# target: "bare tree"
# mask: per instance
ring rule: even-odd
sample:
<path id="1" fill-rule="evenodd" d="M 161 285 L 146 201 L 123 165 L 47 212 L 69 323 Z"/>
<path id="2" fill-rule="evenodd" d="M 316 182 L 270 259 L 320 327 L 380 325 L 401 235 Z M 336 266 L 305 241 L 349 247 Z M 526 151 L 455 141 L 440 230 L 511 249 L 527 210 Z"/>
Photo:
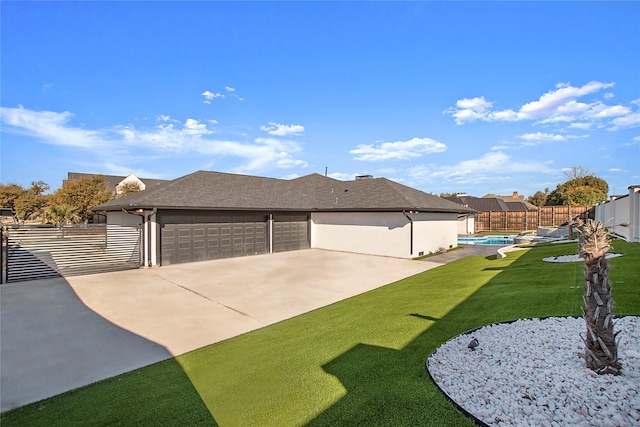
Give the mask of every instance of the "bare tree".
<path id="1" fill-rule="evenodd" d="M 618 358 L 616 337 L 618 333 L 613 332 L 613 300 L 611 294 L 611 284 L 608 278 L 609 265 L 606 256 L 610 248 L 607 231 L 600 222 L 589 220 L 585 222 L 579 220 L 573 225 L 579 236 L 579 254 L 584 260 L 585 286 L 583 316 L 586 323 L 586 332 L 584 357 L 588 368 L 599 374 L 610 374 L 619 375 L 621 368 Z"/>

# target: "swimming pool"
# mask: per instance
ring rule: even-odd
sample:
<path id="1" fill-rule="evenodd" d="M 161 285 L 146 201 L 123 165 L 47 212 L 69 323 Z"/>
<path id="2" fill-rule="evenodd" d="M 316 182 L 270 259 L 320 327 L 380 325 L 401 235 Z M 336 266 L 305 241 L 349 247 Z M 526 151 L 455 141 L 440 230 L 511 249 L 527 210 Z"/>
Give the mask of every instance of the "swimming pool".
<path id="1" fill-rule="evenodd" d="M 490 235 L 488 236 L 478 237 L 458 238 L 458 244 L 488 245 L 509 245 L 514 244 L 514 235 L 508 235 L 504 236 L 496 235 L 494 236 Z"/>

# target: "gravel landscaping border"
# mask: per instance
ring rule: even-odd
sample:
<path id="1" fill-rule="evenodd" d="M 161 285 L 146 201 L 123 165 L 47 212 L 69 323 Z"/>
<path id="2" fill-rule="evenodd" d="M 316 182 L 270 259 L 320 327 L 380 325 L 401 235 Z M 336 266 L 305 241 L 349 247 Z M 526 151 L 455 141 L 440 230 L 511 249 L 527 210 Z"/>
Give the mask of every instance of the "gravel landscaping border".
<path id="1" fill-rule="evenodd" d="M 442 392 L 464 413 L 481 426 L 512 426 L 516 425 L 557 426 L 573 425 L 614 427 L 640 425 L 640 316 L 616 317 L 614 329 L 621 332 L 618 349 L 622 368 L 622 375 L 598 375 L 586 368 L 584 360 L 580 355 L 584 348 L 581 336 L 585 329 L 584 319 L 575 317 L 558 317 L 523 319 L 484 326 L 461 334 L 443 344 L 427 358 L 426 367 L 430 377 Z M 473 338 L 477 338 L 480 345 L 473 351 L 467 347 Z"/>

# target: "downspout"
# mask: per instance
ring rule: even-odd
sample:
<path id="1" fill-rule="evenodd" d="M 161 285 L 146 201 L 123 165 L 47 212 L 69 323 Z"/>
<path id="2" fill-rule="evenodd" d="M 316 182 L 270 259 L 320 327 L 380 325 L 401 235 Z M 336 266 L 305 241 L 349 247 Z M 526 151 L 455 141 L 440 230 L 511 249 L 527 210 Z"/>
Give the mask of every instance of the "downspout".
<path id="1" fill-rule="evenodd" d="M 405 217 L 409 220 L 410 226 L 410 254 L 412 257 L 413 253 L 413 244 L 414 226 L 412 218 L 403 210 L 402 212 Z"/>
<path id="2" fill-rule="evenodd" d="M 153 208 L 153 209 L 150 214 L 146 216 L 146 220 L 148 225 L 148 257 L 148 261 L 147 263 L 150 268 L 152 265 L 152 236 L 151 217 L 157 213 L 157 208 Z"/>
<path id="3" fill-rule="evenodd" d="M 268 219 L 268 223 L 269 243 L 269 254 L 273 254 L 273 221 L 274 223 L 273 217 L 273 213 L 270 213 Z"/>

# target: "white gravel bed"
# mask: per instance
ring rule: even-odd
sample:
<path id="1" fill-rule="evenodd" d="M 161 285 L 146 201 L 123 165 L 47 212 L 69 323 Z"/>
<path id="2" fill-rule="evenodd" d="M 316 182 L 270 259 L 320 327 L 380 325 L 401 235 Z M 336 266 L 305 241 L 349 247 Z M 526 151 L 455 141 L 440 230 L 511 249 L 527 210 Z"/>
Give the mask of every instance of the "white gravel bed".
<path id="1" fill-rule="evenodd" d="M 443 344 L 427 359 L 427 368 L 434 381 L 455 403 L 481 421 L 492 426 L 640 426 L 640 316 L 626 316 L 615 320 L 614 331 L 620 331 L 618 353 L 622 368 L 622 375 L 598 375 L 586 368 L 584 360 L 580 355 L 584 348 L 581 337 L 586 329 L 582 318 L 568 318 L 524 319 L 513 322 L 486 326 L 467 334 L 460 335 Z M 474 336 L 480 342 L 474 352 L 468 349 L 468 345 Z"/>
<path id="2" fill-rule="evenodd" d="M 559 263 L 568 262 L 584 262 L 584 259 L 577 254 L 573 255 L 553 256 L 554 257 L 543 258 L 543 261 L 548 262 L 555 262 Z M 622 254 L 616 253 L 607 253 L 604 257 L 607 259 L 618 257 L 623 255 Z"/>

